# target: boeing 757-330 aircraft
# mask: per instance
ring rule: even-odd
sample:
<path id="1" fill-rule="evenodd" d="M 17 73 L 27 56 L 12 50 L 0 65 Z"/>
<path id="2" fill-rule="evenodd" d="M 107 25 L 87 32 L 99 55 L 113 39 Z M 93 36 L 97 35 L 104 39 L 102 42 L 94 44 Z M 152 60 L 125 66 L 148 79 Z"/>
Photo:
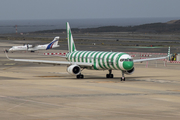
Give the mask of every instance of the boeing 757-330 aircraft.
<path id="1" fill-rule="evenodd" d="M 113 78 L 112 70 L 120 70 L 122 73 L 121 82 L 122 80 L 126 81 L 125 80 L 124 74 L 128 74 L 128 75 L 133 73 L 135 69 L 134 67 L 134 63 L 137 62 L 148 61 L 152 60 L 165 59 L 169 57 L 170 51 L 170 46 L 168 52 L 168 56 L 155 58 L 143 59 L 139 59 L 133 60 L 130 55 L 122 52 L 112 52 L 92 51 L 80 51 L 76 50 L 76 49 L 71 31 L 68 21 L 67 23 L 67 31 L 68 45 L 69 53 L 67 53 L 65 57 L 66 57 L 67 61 L 55 61 L 41 60 L 21 59 L 11 59 L 7 57 L 10 60 L 24 62 L 43 63 L 49 64 L 60 65 L 67 65 L 67 72 L 71 74 L 72 75 L 76 75 L 77 78 L 84 78 L 84 74 L 83 76 L 82 71 L 83 69 L 100 70 L 108 70 L 109 72 L 110 73 L 106 75 L 106 78 Z"/>
<path id="2" fill-rule="evenodd" d="M 35 46 L 28 44 L 21 46 L 14 46 L 7 51 L 11 51 L 9 52 L 17 51 L 29 51 L 33 52 L 39 50 L 46 50 L 54 48 L 59 47 L 58 42 L 60 37 L 55 37 L 53 41 L 52 40 L 49 44 L 39 45 Z"/>

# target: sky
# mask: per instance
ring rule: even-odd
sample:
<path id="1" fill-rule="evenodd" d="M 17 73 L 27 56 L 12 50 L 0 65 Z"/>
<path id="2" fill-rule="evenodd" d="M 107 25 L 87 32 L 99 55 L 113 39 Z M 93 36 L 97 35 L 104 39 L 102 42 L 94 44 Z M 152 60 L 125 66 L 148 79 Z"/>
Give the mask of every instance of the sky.
<path id="1" fill-rule="evenodd" d="M 180 0 L 0 0 L 0 20 L 25 20 L 48 19 L 81 19 L 114 18 L 145 18 L 150 17 L 148 18 L 157 17 L 180 17 Z"/>

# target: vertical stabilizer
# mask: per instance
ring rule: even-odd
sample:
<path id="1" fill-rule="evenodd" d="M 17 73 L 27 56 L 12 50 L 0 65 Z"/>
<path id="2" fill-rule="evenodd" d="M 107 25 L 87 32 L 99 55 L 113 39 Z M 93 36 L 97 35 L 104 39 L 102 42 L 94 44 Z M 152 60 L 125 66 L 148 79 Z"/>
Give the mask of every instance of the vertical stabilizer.
<path id="1" fill-rule="evenodd" d="M 55 47 L 59 47 L 58 42 L 60 37 L 58 36 L 56 37 L 55 37 L 53 41 L 52 40 L 49 44 L 45 44 L 47 45 L 46 51 L 48 49 L 51 49 Z"/>
<path id="2" fill-rule="evenodd" d="M 66 24 L 67 29 L 67 33 L 68 45 L 69 53 L 76 51 L 76 49 L 73 38 L 70 27 L 68 21 Z"/>
<path id="3" fill-rule="evenodd" d="M 53 45 L 56 46 L 58 45 L 58 42 L 60 38 L 58 35 L 57 37 L 55 37 L 53 41 L 55 41 Z"/>

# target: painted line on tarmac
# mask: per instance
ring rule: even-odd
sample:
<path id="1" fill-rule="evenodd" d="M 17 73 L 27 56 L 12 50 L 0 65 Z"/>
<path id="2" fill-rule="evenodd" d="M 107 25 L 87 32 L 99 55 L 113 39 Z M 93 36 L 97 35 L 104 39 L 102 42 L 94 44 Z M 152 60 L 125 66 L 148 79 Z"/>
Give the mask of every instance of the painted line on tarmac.
<path id="1" fill-rule="evenodd" d="M 5 70 L 15 67 L 14 65 L 17 63 L 6 63 L 3 65 L 7 66 L 11 66 L 3 69 L 4 70 Z"/>
<path id="2" fill-rule="evenodd" d="M 16 63 L 12 63 L 12 64 L 6 63 L 6 64 L 4 64 L 5 66 L 10 66 L 10 67 L 5 68 L 3 70 L 7 70 L 7 69 L 13 68 L 13 67 L 19 67 L 24 65 L 19 64 L 19 65 L 16 65 Z M 30 63 L 26 63 L 26 64 L 30 64 Z M 16 65 L 16 66 L 15 65 Z"/>
<path id="3" fill-rule="evenodd" d="M 8 66 L 12 65 L 10 66 L 12 66 L 16 64 L 17 63 L 7 63 L 3 65 Z"/>
<path id="4" fill-rule="evenodd" d="M 8 109 L 6 110 L 8 111 L 18 107 L 24 104 L 26 102 L 22 102 L 24 103 L 21 103 L 17 105 L 15 105 L 15 106 Z"/>

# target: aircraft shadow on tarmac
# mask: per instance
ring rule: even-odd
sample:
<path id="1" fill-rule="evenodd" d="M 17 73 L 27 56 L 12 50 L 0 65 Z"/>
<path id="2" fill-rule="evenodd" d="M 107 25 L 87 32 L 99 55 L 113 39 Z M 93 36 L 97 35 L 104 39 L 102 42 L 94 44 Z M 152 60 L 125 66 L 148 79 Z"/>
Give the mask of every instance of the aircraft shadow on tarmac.
<path id="1" fill-rule="evenodd" d="M 25 80 L 21 78 L 10 77 L 6 77 L 0 76 L 0 81 L 3 80 Z"/>
<path id="2" fill-rule="evenodd" d="M 56 75 L 52 76 L 35 76 L 38 77 L 47 78 L 46 81 L 48 78 L 52 78 L 50 79 L 54 78 L 55 80 L 59 79 L 57 80 L 94 80 L 94 81 L 98 80 L 102 80 L 107 81 L 107 80 L 115 82 L 117 81 L 118 82 L 120 81 L 120 77 L 116 76 L 118 77 L 110 78 L 108 78 L 100 76 L 94 75 L 85 75 L 84 79 L 77 79 L 76 76 L 62 75 L 63 76 L 59 75 Z M 164 77 L 165 76 L 140 76 L 136 77 L 126 77 L 126 81 L 142 81 L 142 79 L 149 79 L 156 80 L 156 79 Z M 166 76 L 166 77 L 170 78 L 172 76 Z"/>

